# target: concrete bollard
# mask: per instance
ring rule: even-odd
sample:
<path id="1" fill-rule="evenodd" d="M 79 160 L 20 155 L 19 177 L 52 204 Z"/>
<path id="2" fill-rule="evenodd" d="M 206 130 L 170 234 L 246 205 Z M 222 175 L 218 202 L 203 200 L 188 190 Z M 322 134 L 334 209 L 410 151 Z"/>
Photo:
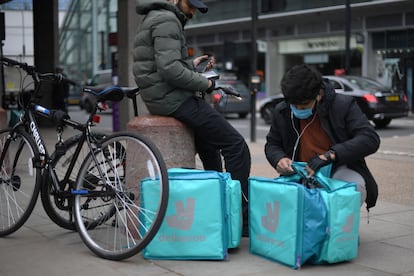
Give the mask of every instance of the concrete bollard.
<path id="1" fill-rule="evenodd" d="M 167 168 L 179 167 L 184 168 L 195 168 L 195 149 L 194 138 L 192 130 L 186 126 L 186 125 L 172 117 L 152 115 L 142 115 L 134 118 L 128 122 L 127 127 L 128 131 L 136 132 L 143 135 L 153 142 L 157 146 L 161 153 L 166 164 Z"/>

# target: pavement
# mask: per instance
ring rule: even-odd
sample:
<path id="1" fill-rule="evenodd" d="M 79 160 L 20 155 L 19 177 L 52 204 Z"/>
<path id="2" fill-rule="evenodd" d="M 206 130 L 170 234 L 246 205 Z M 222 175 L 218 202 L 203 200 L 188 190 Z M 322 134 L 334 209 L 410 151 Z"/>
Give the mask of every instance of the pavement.
<path id="1" fill-rule="evenodd" d="M 146 260 L 139 254 L 123 261 L 117 262 L 102 259 L 94 255 L 82 242 L 78 234 L 60 228 L 51 222 L 43 210 L 39 201 L 32 215 L 23 227 L 11 235 L 0 239 L 0 276 L 27 275 L 97 275 L 101 276 L 112 275 L 308 275 L 357 275 L 395 275 L 414 276 L 414 173 L 414 120 L 412 117 L 401 123 L 413 129 L 411 136 L 383 138 L 380 150 L 366 159 L 379 184 L 380 196 L 376 206 L 370 210 L 369 217 L 366 209 L 361 207 L 360 244 L 357 258 L 351 261 L 332 265 L 305 265 L 298 271 L 291 268 L 249 253 L 249 238 L 243 238 L 238 249 L 230 251 L 227 261 L 191 261 L 187 260 L 173 261 Z M 266 162 L 263 151 L 264 140 L 260 139 L 254 143 L 249 143 L 252 156 L 252 176 L 260 176 L 275 177 L 275 172 Z M 45 139 L 51 146 L 56 136 L 52 129 L 41 129 Z"/>

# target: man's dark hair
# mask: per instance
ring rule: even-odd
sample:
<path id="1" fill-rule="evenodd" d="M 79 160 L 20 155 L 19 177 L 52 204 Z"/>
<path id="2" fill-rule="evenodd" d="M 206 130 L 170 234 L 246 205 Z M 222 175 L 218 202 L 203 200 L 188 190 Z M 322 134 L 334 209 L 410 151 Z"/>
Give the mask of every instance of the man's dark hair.
<path id="1" fill-rule="evenodd" d="M 301 104 L 311 100 L 315 99 L 321 88 L 322 84 L 322 77 L 320 73 L 314 68 L 310 66 L 305 64 L 295 65 L 285 73 L 281 81 L 282 92 L 284 96 L 286 101 L 291 104 Z"/>

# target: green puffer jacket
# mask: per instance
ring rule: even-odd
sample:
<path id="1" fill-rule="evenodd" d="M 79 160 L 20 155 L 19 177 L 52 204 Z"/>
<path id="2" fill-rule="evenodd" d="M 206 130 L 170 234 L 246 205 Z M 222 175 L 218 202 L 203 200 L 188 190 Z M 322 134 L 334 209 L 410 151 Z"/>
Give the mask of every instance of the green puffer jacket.
<path id="1" fill-rule="evenodd" d="M 175 6 L 164 0 L 137 0 L 136 10 L 138 14 L 146 15 L 135 38 L 134 43 L 133 57 L 134 61 L 133 66 L 133 73 L 137 84 L 140 88 L 142 97 L 148 109 L 151 114 L 168 115 L 175 111 L 179 106 L 197 91 L 205 91 L 208 87 L 208 80 L 200 74 L 196 72 L 192 61 L 188 56 L 184 30 L 183 30 L 186 20 L 185 15 Z"/>

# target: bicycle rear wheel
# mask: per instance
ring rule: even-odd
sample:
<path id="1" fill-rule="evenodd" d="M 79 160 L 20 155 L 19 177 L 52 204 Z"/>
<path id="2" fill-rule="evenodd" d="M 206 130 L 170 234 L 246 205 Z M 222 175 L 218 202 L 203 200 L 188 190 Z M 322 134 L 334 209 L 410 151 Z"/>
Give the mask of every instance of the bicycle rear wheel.
<path id="1" fill-rule="evenodd" d="M 56 190 L 48 172 L 45 172 L 45 176 L 44 183 L 48 183 L 41 186 L 41 197 L 42 203 L 47 214 L 52 221 L 64 229 L 75 231 L 76 230 L 76 226 L 73 213 L 73 197 L 70 192 L 75 185 L 77 175 L 78 175 L 82 162 L 90 152 L 89 148 L 85 142 L 82 147 L 69 174 L 67 175 L 72 159 L 75 158 L 75 152 L 81 138 L 81 133 L 67 139 L 64 143 L 65 153 L 62 154 L 55 151 L 51 156 L 51 166 L 55 171 L 60 189 L 63 192 L 59 193 Z M 105 138 L 107 134 L 91 132 L 92 141 L 99 141 Z"/>
<path id="2" fill-rule="evenodd" d="M 92 154 L 87 157 L 81 167 L 76 183 L 74 203 L 75 220 L 78 231 L 85 244 L 98 256 L 112 260 L 119 260 L 131 257 L 141 251 L 152 239 L 160 227 L 166 211 L 168 198 L 168 179 L 166 167 L 159 151 L 154 144 L 141 136 L 129 133 L 117 133 L 103 140 L 100 148 Z M 141 185 L 141 179 L 151 179 L 156 188 L 151 190 L 151 194 L 144 196 L 157 204 L 147 204 L 143 200 Z"/>
<path id="3" fill-rule="evenodd" d="M 31 137 L 20 127 L 13 132 L 9 129 L 0 131 L 0 147 L 1 151 L 0 160 L 0 237 L 8 235 L 19 229 L 26 221 L 32 212 L 35 205 L 41 184 L 40 179 L 40 168 L 34 165 L 35 160 L 39 160 L 37 150 Z"/>

